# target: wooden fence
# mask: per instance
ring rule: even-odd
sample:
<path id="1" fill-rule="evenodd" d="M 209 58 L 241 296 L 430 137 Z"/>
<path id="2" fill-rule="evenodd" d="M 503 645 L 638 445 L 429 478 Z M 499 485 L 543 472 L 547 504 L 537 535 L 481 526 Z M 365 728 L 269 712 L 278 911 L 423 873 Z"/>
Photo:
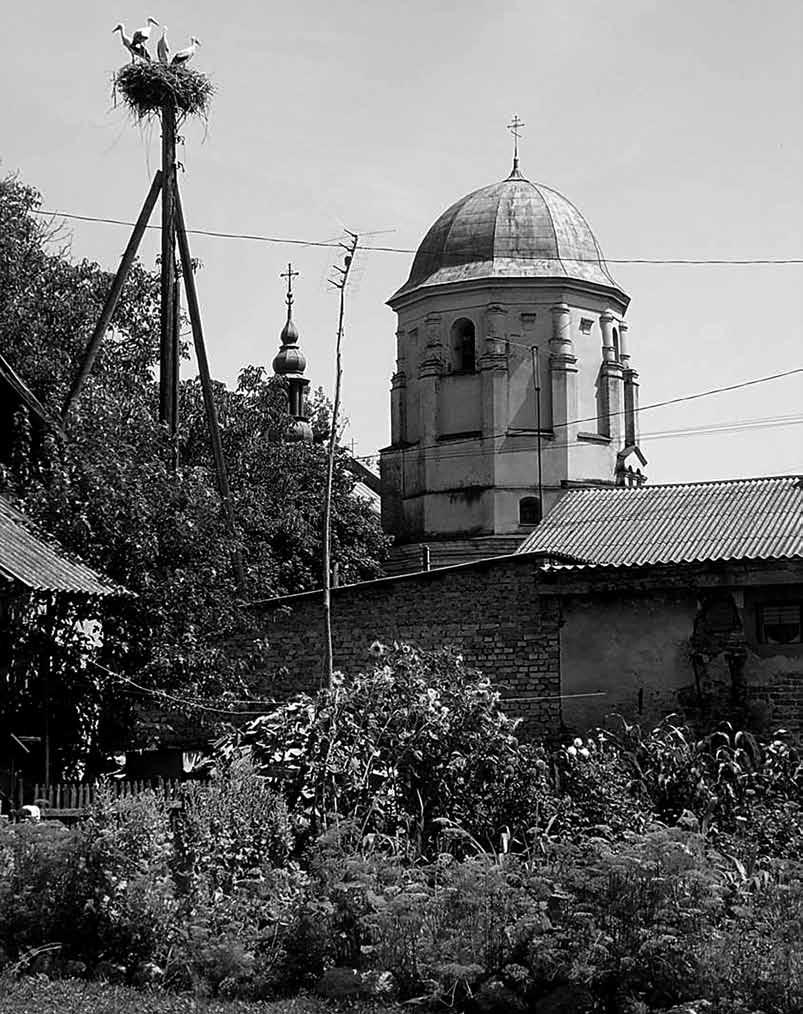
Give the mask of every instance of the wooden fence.
<path id="1" fill-rule="evenodd" d="M 95 802 L 101 793 L 116 799 L 132 797 L 147 791 L 153 791 L 165 797 L 172 805 L 179 805 L 181 789 L 187 782 L 177 778 L 154 778 L 152 779 L 122 780 L 110 779 L 101 782 L 89 783 L 75 783 L 34 784 L 33 801 L 42 808 L 44 817 L 78 816 Z M 200 784 L 209 784 L 206 780 Z"/>

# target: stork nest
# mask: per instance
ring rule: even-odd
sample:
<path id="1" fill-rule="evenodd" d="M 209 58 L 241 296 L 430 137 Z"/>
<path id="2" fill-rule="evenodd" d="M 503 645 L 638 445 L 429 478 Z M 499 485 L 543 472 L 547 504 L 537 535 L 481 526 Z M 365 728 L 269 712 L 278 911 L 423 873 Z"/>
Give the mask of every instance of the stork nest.
<path id="1" fill-rule="evenodd" d="M 116 104 L 118 95 L 136 120 L 148 119 L 159 115 L 165 103 L 172 103 L 181 117 L 196 116 L 206 119 L 214 90 L 214 86 L 210 78 L 203 73 L 185 66 L 174 67 L 156 62 L 135 61 L 121 68 L 113 77 L 113 98 Z"/>

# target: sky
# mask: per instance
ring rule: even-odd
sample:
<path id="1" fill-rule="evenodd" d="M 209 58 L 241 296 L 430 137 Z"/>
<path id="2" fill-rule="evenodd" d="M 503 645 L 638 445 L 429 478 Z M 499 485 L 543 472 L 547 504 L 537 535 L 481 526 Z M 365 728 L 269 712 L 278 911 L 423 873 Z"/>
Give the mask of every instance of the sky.
<path id="1" fill-rule="evenodd" d="M 803 259 L 803 5 L 797 0 L 675 0 L 574 0 L 570 5 L 531 0 L 406 1 L 312 0 L 282 5 L 260 1 L 150 0 L 148 9 L 122 0 L 39 0 L 5 7 L 0 66 L 0 171 L 17 171 L 41 192 L 46 210 L 134 221 L 160 158 L 159 127 L 139 128 L 111 98 L 111 77 L 128 57 L 112 29 L 120 20 L 131 30 L 151 15 L 167 26 L 174 50 L 195 34 L 202 43 L 193 65 L 212 76 L 217 89 L 207 124 L 189 123 L 183 129 L 181 188 L 188 228 L 321 242 L 339 240 L 345 227 L 362 234 L 362 245 L 414 250 L 440 213 L 465 193 L 508 176 L 512 156 L 508 123 L 515 112 L 524 122 L 520 160 L 525 176 L 560 190 L 583 211 L 609 259 Z M 611 271 L 632 300 L 627 316 L 633 364 L 640 372 L 642 406 L 803 366 L 803 265 L 615 265 Z M 333 387 L 338 294 L 326 283 L 340 252 L 335 248 L 191 236 L 212 374 L 232 384 L 245 364 L 271 365 L 283 323 L 286 264 L 297 270 L 295 315 L 313 386 Z M 803 424 L 803 383 L 799 375 L 642 413 L 640 428 L 651 483 L 803 472 Z M 345 438 L 359 455 L 370 455 L 389 441 L 389 383 L 395 362 L 395 316 L 384 302 L 407 278 L 413 253 L 359 251 L 347 295 L 344 371 Z M 121 226 L 70 221 L 73 255 L 115 269 L 129 233 Z M 140 249 L 146 267 L 156 262 L 158 233 L 153 231 Z"/>

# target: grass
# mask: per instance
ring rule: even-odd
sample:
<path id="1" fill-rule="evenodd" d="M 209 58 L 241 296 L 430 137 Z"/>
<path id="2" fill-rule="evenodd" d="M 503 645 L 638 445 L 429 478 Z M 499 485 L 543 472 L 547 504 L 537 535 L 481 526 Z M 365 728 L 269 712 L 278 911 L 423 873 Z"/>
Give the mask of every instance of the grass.
<path id="1" fill-rule="evenodd" d="M 0 976 L 0 1014 L 126 1014 L 330 1014 L 337 1009 L 316 997 L 300 996 L 272 1001 L 209 1001 L 188 996 L 153 991 L 142 992 L 129 987 L 73 979 L 50 980 L 41 975 L 18 979 Z M 386 1014 L 395 1008 L 367 1002 L 347 1006 L 351 1014 Z"/>

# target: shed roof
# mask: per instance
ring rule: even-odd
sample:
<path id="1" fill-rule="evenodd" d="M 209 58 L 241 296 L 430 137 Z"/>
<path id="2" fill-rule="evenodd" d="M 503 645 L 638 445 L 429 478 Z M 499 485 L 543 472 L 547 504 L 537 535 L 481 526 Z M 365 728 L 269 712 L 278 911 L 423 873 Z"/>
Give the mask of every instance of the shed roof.
<path id="1" fill-rule="evenodd" d="M 124 593 L 123 589 L 78 561 L 73 559 L 53 540 L 42 536 L 27 517 L 0 496 L 0 578 L 17 582 L 34 591 L 67 593 L 86 596 L 105 596 Z"/>
<path id="2" fill-rule="evenodd" d="M 569 490 L 519 548 L 518 553 L 564 554 L 575 559 L 578 564 L 626 566 L 744 559 L 757 560 L 784 559 L 803 556 L 803 479 L 799 475 L 631 488 L 590 488 Z"/>

